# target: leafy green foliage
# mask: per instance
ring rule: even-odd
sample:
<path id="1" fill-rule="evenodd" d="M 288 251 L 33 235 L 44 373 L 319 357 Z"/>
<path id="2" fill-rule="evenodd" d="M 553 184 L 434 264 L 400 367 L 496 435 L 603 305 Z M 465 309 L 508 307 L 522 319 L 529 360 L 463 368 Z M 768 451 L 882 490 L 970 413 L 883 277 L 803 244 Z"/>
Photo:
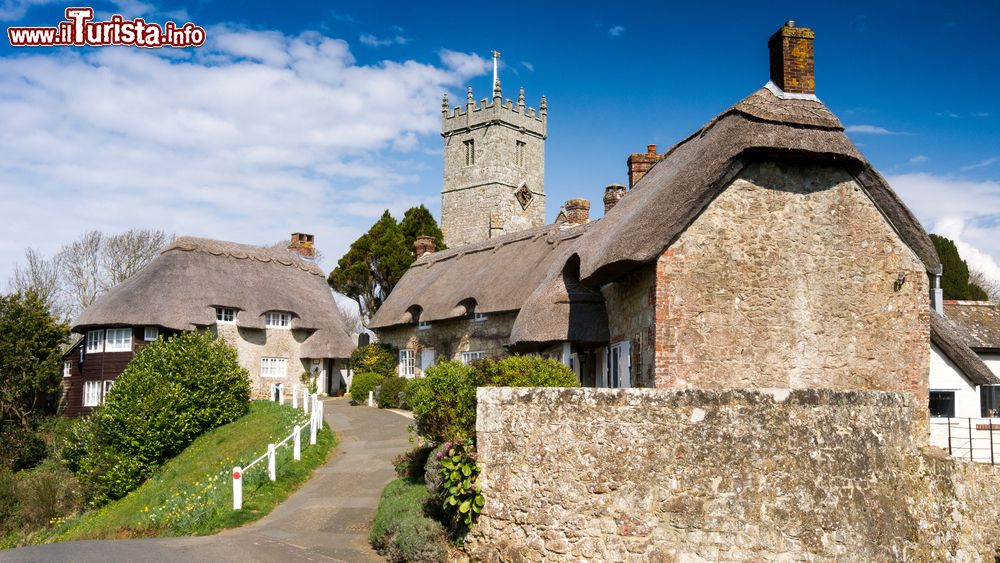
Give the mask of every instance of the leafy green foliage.
<path id="1" fill-rule="evenodd" d="M 390 377 L 384 379 L 380 386 L 377 403 L 380 408 L 402 408 L 405 404 L 404 395 L 409 380 L 402 377 Z"/>
<path id="2" fill-rule="evenodd" d="M 399 562 L 438 562 L 447 560 L 446 537 L 444 529 L 440 523 L 426 514 L 426 506 L 430 498 L 425 486 L 406 479 L 398 479 L 389 483 L 383 491 L 369 535 L 369 541 L 376 550 L 390 561 Z"/>
<path id="3" fill-rule="evenodd" d="M 443 238 L 443 234 L 433 216 L 425 206 L 421 204 L 420 206 L 411 208 L 406 211 L 400 224 L 400 228 L 404 236 L 408 249 L 413 250 L 416 238 L 422 236 L 428 236 L 432 238 L 438 251 L 446 249 Z"/>
<path id="4" fill-rule="evenodd" d="M 70 432 L 73 437 L 63 453 L 68 465 L 74 467 L 85 484 L 85 495 L 93 507 L 124 496 L 138 486 L 166 461 L 187 447 L 196 437 L 213 428 L 235 421 L 248 412 L 250 391 L 248 374 L 238 363 L 235 350 L 206 332 L 185 332 L 166 340 L 158 340 L 142 348 L 124 370 L 107 396 L 105 405 Z"/>
<path id="5" fill-rule="evenodd" d="M 31 427 L 30 416 L 44 406 L 44 396 L 60 388 L 61 346 L 68 341 L 69 328 L 52 317 L 43 298 L 33 288 L 23 291 L 0 297 L 0 421 L 9 421 L 25 431 Z"/>
<path id="6" fill-rule="evenodd" d="M 988 296 L 985 290 L 969 280 L 970 276 L 968 265 L 961 257 L 957 248 L 952 240 L 935 234 L 929 234 L 942 264 L 943 272 L 941 283 L 945 299 L 952 300 L 988 300 Z"/>
<path id="7" fill-rule="evenodd" d="M 575 374 L 569 367 L 557 361 L 537 356 L 508 356 L 496 361 L 488 359 L 481 360 L 474 365 L 482 385 L 491 386 L 516 387 L 578 387 L 579 385 Z"/>
<path id="8" fill-rule="evenodd" d="M 13 423 L 0 421 L 0 466 L 13 470 L 21 470 L 33 467 L 44 460 L 47 455 L 47 449 L 45 443 L 35 432 L 20 427 Z"/>
<path id="9" fill-rule="evenodd" d="M 357 373 L 375 373 L 385 377 L 392 377 L 396 375 L 396 365 L 398 354 L 396 349 L 386 345 L 372 343 L 356 348 L 352 354 L 350 360 L 350 368 Z"/>
<path id="10" fill-rule="evenodd" d="M 476 408 L 476 390 L 478 383 L 474 367 L 455 361 L 437 363 L 427 369 L 424 378 L 407 389 L 407 401 L 413 410 L 416 432 L 427 440 L 436 442 L 455 441 L 474 435 Z"/>
<path id="11" fill-rule="evenodd" d="M 423 445 L 409 450 L 398 455 L 393 462 L 397 477 L 410 479 L 416 481 L 422 480 L 424 476 L 425 465 L 430 455 L 433 448 L 429 446 Z"/>
<path id="12" fill-rule="evenodd" d="M 377 386 L 381 384 L 384 379 L 382 375 L 375 373 L 364 372 L 357 373 L 353 376 L 350 389 L 351 398 L 349 402 L 353 405 L 358 405 L 367 401 L 369 392 L 374 391 Z"/>
<path id="13" fill-rule="evenodd" d="M 356 300 L 364 313 L 370 317 L 374 314 L 413 261 L 412 241 L 408 247 L 406 238 L 393 216 L 386 210 L 369 231 L 354 242 L 328 277 L 328 282 L 333 289 Z"/>
<path id="14" fill-rule="evenodd" d="M 451 523 L 453 529 L 458 536 L 463 536 L 480 515 L 484 500 L 478 480 L 480 469 L 477 464 L 474 441 L 470 439 L 457 443 L 445 444 L 446 449 L 439 453 L 441 461 L 440 476 L 442 481 L 441 488 L 442 506 Z"/>

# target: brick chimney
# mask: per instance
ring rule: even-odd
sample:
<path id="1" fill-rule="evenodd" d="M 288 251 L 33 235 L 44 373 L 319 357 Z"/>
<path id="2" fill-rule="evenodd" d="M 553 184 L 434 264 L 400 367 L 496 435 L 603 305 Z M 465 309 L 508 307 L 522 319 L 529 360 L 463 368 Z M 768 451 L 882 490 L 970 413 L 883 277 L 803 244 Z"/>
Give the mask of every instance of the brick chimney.
<path id="1" fill-rule="evenodd" d="M 589 216 L 590 202 L 586 199 L 579 198 L 577 199 L 571 199 L 566 201 L 563 208 L 565 213 L 566 223 L 577 225 L 589 222 Z"/>
<path id="2" fill-rule="evenodd" d="M 814 31 L 808 28 L 797 28 L 794 21 L 788 21 L 770 37 L 768 44 L 770 55 L 770 79 L 775 85 L 786 93 L 807 94 L 815 94 L 814 63 L 813 43 L 815 35 Z"/>
<path id="3" fill-rule="evenodd" d="M 617 203 L 617 202 L 623 198 L 626 192 L 625 186 L 616 184 L 607 185 L 603 199 L 605 216 Z"/>
<path id="4" fill-rule="evenodd" d="M 288 250 L 305 258 L 311 258 L 315 257 L 316 251 L 314 245 L 314 235 L 302 233 L 292 233 Z"/>
<path id="5" fill-rule="evenodd" d="M 627 160 L 628 170 L 629 190 L 633 187 L 652 167 L 657 162 L 662 159 L 666 155 L 657 155 L 657 147 L 654 143 L 647 145 L 647 153 L 635 153 L 629 156 Z"/>
<path id="6" fill-rule="evenodd" d="M 415 249 L 414 252 L 415 258 L 419 259 L 423 254 L 432 253 L 436 251 L 436 246 L 431 236 L 419 236 L 415 240 L 414 245 Z"/>

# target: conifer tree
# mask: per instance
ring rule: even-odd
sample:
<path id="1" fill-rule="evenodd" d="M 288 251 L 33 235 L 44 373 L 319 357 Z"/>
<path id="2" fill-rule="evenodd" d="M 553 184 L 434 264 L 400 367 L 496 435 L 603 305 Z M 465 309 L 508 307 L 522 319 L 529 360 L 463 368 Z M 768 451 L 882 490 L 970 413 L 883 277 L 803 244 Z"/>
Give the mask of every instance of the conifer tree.
<path id="1" fill-rule="evenodd" d="M 974 283 L 970 282 L 970 277 L 968 265 L 961 257 L 957 248 L 953 241 L 945 237 L 934 234 L 929 234 L 942 264 L 943 272 L 941 283 L 945 300 L 987 300 L 988 296 L 984 290 Z"/>

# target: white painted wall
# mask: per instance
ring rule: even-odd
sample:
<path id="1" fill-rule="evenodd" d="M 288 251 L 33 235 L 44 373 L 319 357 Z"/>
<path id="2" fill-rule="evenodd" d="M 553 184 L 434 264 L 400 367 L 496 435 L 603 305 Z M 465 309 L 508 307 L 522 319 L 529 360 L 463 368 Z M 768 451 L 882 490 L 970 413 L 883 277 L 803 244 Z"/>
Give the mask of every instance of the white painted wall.
<path id="1" fill-rule="evenodd" d="M 979 356 L 989 368 L 992 372 L 996 376 L 1000 377 L 1000 354 L 979 354 Z"/>
<path id="2" fill-rule="evenodd" d="M 929 390 L 934 391 L 955 391 L 955 417 L 961 417 L 977 418 L 981 416 L 981 409 L 979 393 L 977 387 L 966 379 L 956 365 L 942 353 L 938 347 L 932 344 L 931 351 Z"/>

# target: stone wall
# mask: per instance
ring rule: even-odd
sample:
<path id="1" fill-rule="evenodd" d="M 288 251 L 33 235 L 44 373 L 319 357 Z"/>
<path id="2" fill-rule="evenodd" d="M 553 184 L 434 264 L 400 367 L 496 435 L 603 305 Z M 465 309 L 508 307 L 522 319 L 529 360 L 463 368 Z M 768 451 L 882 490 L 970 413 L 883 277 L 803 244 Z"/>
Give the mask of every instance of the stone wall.
<path id="1" fill-rule="evenodd" d="M 626 340 L 630 342 L 631 366 L 631 379 L 633 387 L 655 387 L 654 367 L 655 363 L 655 332 L 654 328 L 656 272 L 656 265 L 647 265 L 630 274 L 621 281 L 609 284 L 601 288 L 608 313 L 609 345 Z"/>
<path id="2" fill-rule="evenodd" d="M 1000 504 L 996 500 L 1000 469 L 950 460 L 925 447 L 922 431 L 915 437 L 914 409 L 926 409 L 906 393 L 816 390 L 715 391 L 480 388 L 477 424 L 479 452 L 486 505 L 467 547 L 474 561 L 600 560 L 629 561 L 889 561 L 992 561 L 1000 542 Z"/>
<path id="3" fill-rule="evenodd" d="M 747 167 L 658 259 L 656 275 L 656 388 L 746 388 L 765 387 L 863 389 L 910 392 L 926 404 L 929 338 L 928 280 L 922 263 L 898 236 L 850 174 L 841 169 L 758 162 Z"/>
<path id="4" fill-rule="evenodd" d="M 435 361 L 460 360 L 462 352 L 475 351 L 484 351 L 487 357 L 497 357 L 507 354 L 504 348 L 508 343 L 512 326 L 516 317 L 515 313 L 489 314 L 485 321 L 478 321 L 468 318 L 433 322 L 429 329 L 418 329 L 415 324 L 378 329 L 379 341 L 399 349 L 412 349 L 415 353 L 415 376 L 422 376 L 421 354 L 424 349 L 434 349 Z"/>
<path id="5" fill-rule="evenodd" d="M 285 387 L 286 394 L 291 392 L 293 385 L 301 385 L 300 377 L 302 372 L 311 370 L 311 364 L 302 358 L 299 352 L 301 345 L 310 334 L 304 331 L 285 329 L 267 329 L 241 328 L 235 324 L 219 323 L 214 326 L 215 332 L 237 351 L 238 361 L 249 373 L 251 385 L 251 398 L 256 399 L 271 399 L 271 384 L 283 383 Z M 287 374 L 284 378 L 276 377 L 265 377 L 261 375 L 261 361 L 263 357 L 287 358 Z"/>

